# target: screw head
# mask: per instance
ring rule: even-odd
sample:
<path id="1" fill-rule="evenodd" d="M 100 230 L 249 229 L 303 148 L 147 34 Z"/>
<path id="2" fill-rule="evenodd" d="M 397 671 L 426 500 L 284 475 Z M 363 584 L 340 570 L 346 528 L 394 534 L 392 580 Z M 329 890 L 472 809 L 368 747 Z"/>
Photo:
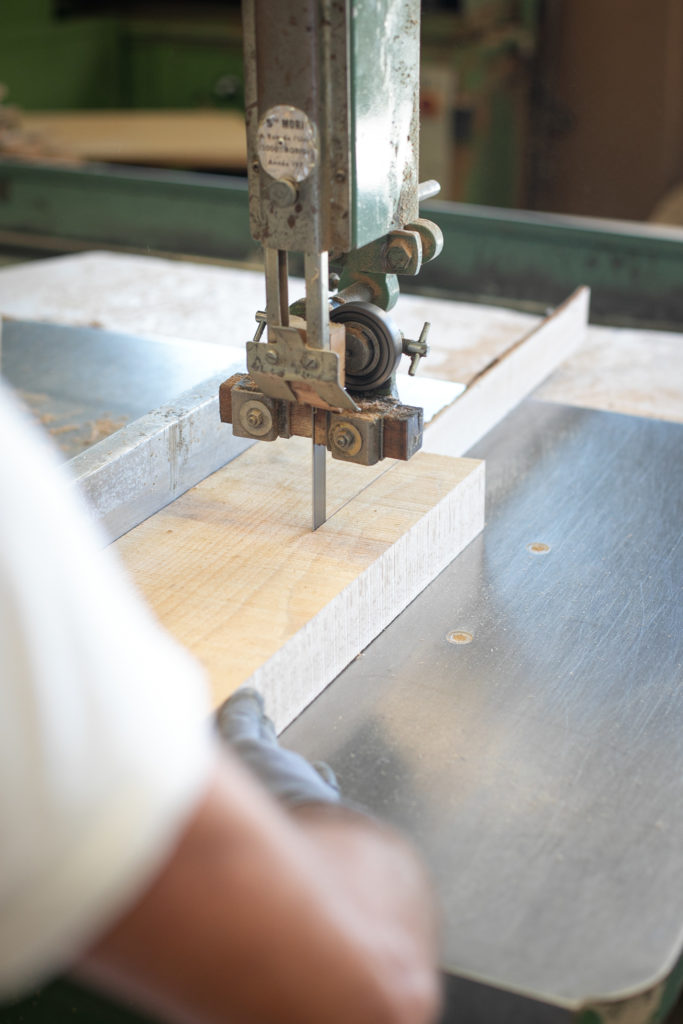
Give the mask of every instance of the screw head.
<path id="1" fill-rule="evenodd" d="M 277 352 L 274 348 L 267 347 L 264 354 L 266 361 L 272 365 L 277 365 L 279 361 L 279 356 Z"/>
<path id="2" fill-rule="evenodd" d="M 290 206 L 294 204 L 298 196 L 298 190 L 294 182 L 288 178 L 283 178 L 275 181 L 269 186 L 268 193 L 269 199 L 277 206 L 282 208 Z"/>
<path id="3" fill-rule="evenodd" d="M 317 369 L 319 365 L 318 359 L 311 355 L 305 355 L 302 359 L 302 365 L 305 369 L 309 371 L 313 371 Z"/>

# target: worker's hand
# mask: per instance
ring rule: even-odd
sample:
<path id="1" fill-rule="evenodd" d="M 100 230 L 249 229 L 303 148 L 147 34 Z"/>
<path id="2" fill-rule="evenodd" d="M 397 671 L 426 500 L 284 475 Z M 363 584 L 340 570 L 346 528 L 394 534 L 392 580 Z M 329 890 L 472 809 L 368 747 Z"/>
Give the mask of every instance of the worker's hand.
<path id="1" fill-rule="evenodd" d="M 275 798 L 290 808 L 312 803 L 339 803 L 340 793 L 334 772 L 326 763 L 318 762 L 313 765 L 297 753 L 280 747 L 273 724 L 266 714 L 263 699 L 256 690 L 246 687 L 237 690 L 217 711 L 216 720 L 219 734 L 229 748 L 252 772 Z"/>

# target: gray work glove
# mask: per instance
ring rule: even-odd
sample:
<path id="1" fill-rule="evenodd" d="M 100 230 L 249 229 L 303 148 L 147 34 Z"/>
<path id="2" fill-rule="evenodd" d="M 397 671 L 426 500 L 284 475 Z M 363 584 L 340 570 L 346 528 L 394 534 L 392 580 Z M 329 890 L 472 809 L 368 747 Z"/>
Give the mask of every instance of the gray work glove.
<path id="1" fill-rule="evenodd" d="M 255 689 L 245 687 L 236 691 L 216 712 L 216 722 L 219 734 L 228 747 L 253 773 L 273 796 L 288 807 L 292 807 L 310 803 L 338 804 L 341 798 L 336 778 L 331 768 L 323 762 L 312 764 L 299 754 L 279 746 L 273 723 L 266 715 L 263 698 Z"/>

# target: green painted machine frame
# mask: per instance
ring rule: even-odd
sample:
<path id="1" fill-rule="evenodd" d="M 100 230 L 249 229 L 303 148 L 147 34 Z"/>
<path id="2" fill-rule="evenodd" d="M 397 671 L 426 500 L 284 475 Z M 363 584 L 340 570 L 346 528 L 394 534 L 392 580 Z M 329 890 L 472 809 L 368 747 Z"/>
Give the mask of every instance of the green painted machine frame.
<path id="1" fill-rule="evenodd" d="M 444 235 L 444 250 L 440 258 L 425 266 L 418 278 L 404 278 L 403 288 L 460 299 L 510 305 L 537 311 L 559 303 L 580 283 L 591 286 L 593 321 L 683 330 L 683 230 L 643 224 L 603 221 L 433 201 L 422 205 L 422 214 L 438 224 Z M 6 161 L 0 164 L 0 248 L 38 254 L 59 253 L 99 247 L 138 252 L 181 255 L 260 266 L 260 250 L 250 236 L 246 180 L 226 176 L 102 166 L 67 168 Z"/>

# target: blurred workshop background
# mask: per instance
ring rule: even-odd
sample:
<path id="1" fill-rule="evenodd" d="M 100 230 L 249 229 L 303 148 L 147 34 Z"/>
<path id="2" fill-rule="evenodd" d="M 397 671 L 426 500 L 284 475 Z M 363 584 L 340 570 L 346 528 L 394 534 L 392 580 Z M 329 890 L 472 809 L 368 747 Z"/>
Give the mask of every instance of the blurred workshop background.
<path id="1" fill-rule="evenodd" d="M 676 0 L 427 0 L 423 4 L 422 102 L 422 179 L 436 177 L 442 184 L 442 198 L 470 203 L 589 216 L 683 224 L 683 4 Z M 1 0 L 0 15 L 0 157 L 60 162 L 93 161 L 238 174 L 244 172 L 245 148 L 242 124 L 243 82 L 238 0 L 201 3 L 190 0 Z"/>

